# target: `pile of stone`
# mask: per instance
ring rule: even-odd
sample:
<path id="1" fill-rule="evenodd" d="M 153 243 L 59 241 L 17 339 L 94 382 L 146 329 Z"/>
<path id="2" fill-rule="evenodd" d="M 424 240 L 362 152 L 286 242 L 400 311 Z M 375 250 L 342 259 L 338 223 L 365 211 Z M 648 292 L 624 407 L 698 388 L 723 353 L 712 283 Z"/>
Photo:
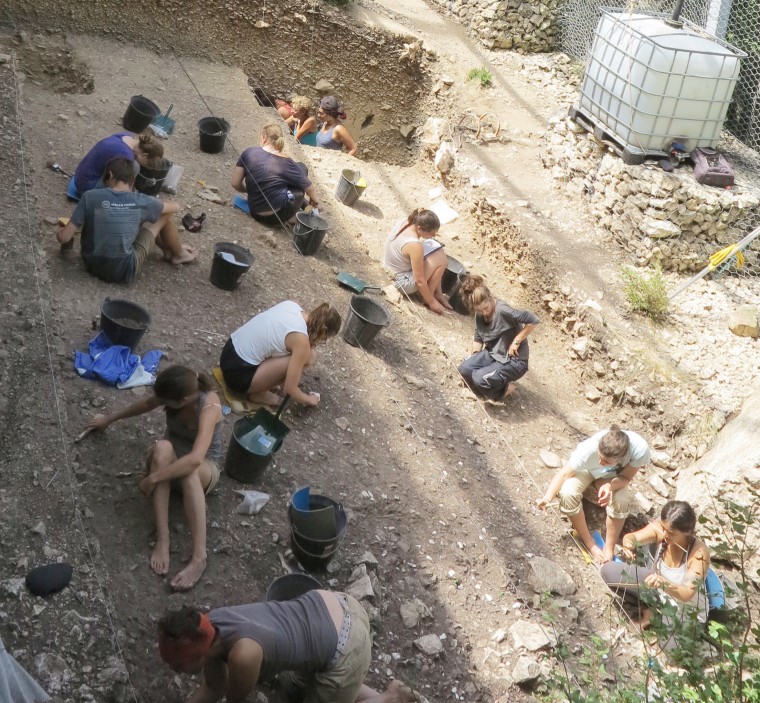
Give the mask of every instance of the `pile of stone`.
<path id="1" fill-rule="evenodd" d="M 532 2 L 520 0 L 434 0 L 435 5 L 447 14 L 458 18 L 460 22 L 471 29 L 488 49 L 507 49 L 522 53 L 551 51 L 555 43 L 557 24 L 556 18 L 559 0 L 539 0 Z"/>
<path id="2" fill-rule="evenodd" d="M 638 265 L 645 266 L 659 263 L 664 270 L 690 272 L 702 269 L 712 253 L 741 239 L 760 215 L 760 190 L 749 187 L 736 187 L 730 191 L 702 185 L 695 181 L 691 168 L 684 166 L 669 174 L 653 164 L 628 165 L 570 118 L 555 118 L 550 119 L 546 148 L 543 155 L 544 165 L 552 170 L 552 176 L 574 193 L 587 195 L 590 208 L 604 228 L 611 232 L 623 247 L 634 255 Z M 747 256 L 754 258 L 754 252 L 750 249 Z"/>

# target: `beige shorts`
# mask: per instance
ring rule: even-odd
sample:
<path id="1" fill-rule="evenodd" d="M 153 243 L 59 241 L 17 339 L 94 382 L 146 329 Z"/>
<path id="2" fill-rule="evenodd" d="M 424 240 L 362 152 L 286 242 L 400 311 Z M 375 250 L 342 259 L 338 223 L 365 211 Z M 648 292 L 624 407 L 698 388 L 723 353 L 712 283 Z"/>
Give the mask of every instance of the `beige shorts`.
<path id="1" fill-rule="evenodd" d="M 151 230 L 146 227 L 142 226 L 137 236 L 132 245 L 136 260 L 136 272 L 139 272 L 147 259 L 155 244 L 156 235 Z"/>
<path id="2" fill-rule="evenodd" d="M 563 514 L 570 516 L 578 514 L 582 511 L 582 501 L 584 497 L 592 503 L 597 505 L 597 481 L 590 472 L 583 470 L 576 472 L 575 476 L 565 480 L 559 492 L 560 509 Z M 627 486 L 619 490 L 612 492 L 610 501 L 606 508 L 607 516 L 613 519 L 622 519 L 628 516 L 630 509 L 630 493 Z"/>
<path id="3" fill-rule="evenodd" d="M 209 470 L 210 479 L 208 484 L 204 489 L 204 495 L 208 496 L 216 487 L 219 482 L 221 473 L 217 463 L 207 458 L 203 458 L 201 465 L 206 465 Z M 154 444 L 149 449 L 145 458 L 145 477 L 150 473 L 150 465 Z M 177 491 L 181 490 L 179 480 L 173 480 L 171 485 L 172 491 Z"/>

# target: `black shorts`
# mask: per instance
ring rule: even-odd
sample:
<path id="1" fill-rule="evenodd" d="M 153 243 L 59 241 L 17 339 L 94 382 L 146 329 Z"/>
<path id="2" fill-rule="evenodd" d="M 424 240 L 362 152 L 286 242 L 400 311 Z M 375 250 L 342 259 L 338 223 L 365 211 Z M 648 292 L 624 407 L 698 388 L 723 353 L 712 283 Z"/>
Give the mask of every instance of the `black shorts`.
<path id="1" fill-rule="evenodd" d="M 247 394 L 258 367 L 242 359 L 237 353 L 235 349 L 231 338 L 229 338 L 223 348 L 220 359 L 220 366 L 225 382 L 230 390 L 243 395 Z"/>

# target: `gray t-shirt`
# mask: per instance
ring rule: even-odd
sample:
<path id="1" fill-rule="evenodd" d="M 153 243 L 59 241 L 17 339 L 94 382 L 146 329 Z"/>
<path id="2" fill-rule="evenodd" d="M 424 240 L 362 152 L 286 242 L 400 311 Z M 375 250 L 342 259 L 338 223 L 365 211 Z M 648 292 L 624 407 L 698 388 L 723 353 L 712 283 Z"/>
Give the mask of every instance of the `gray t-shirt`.
<path id="1" fill-rule="evenodd" d="M 528 324 L 540 324 L 540 319 L 532 312 L 513 308 L 503 301 L 498 300 L 490 322 L 486 322 L 482 315 L 476 314 L 476 326 L 474 338 L 477 343 L 482 343 L 493 359 L 500 363 L 504 363 L 509 359 L 508 350 L 516 335 Z M 526 362 L 529 357 L 529 348 L 527 339 L 520 344 L 518 351 L 518 358 Z"/>
<path id="2" fill-rule="evenodd" d="M 625 467 L 629 465 L 634 468 L 639 468 L 649 463 L 650 459 L 650 449 L 646 441 L 638 433 L 631 431 L 624 431 L 629 439 L 629 451 L 622 461 L 613 466 L 600 466 L 598 451 L 600 440 L 609 432 L 608 428 L 598 432 L 577 445 L 576 449 L 572 453 L 568 463 L 576 471 L 589 471 L 595 479 L 604 478 L 613 479 Z"/>
<path id="3" fill-rule="evenodd" d="M 209 612 L 209 619 L 217 628 L 227 651 L 240 639 L 250 639 L 259 643 L 263 650 L 262 679 L 269 679 L 281 671 L 312 672 L 324 670 L 334 655 L 338 644 L 338 634 L 325 602 L 317 591 L 311 591 L 293 600 L 280 602 L 269 602 L 219 608 Z"/>
<path id="4" fill-rule="evenodd" d="M 128 283 L 134 278 L 137 268 L 133 245 L 143 222 L 156 222 L 162 214 L 163 204 L 160 200 L 140 193 L 115 191 L 111 188 L 101 188 L 88 191 L 82 196 L 70 220 L 76 227 L 82 227 L 81 252 L 87 269 L 94 275 L 106 281 Z"/>

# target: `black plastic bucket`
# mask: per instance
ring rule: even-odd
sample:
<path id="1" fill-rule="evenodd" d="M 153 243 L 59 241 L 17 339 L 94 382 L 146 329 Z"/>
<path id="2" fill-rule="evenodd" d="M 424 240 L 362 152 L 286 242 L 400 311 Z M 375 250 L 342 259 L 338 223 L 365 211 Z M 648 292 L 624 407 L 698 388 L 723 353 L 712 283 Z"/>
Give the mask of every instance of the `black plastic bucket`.
<path id="1" fill-rule="evenodd" d="M 149 327 L 151 321 L 151 317 L 147 310 L 139 305 L 123 299 L 114 299 L 106 298 L 101 307 L 100 328 L 114 345 L 120 345 L 129 347 L 131 351 L 135 350 L 141 339 Z"/>
<path id="2" fill-rule="evenodd" d="M 293 530 L 305 541 L 313 542 L 315 548 L 328 543 L 334 543 L 337 539 L 341 539 L 347 525 L 347 517 L 342 505 L 327 496 L 312 494 L 309 498 L 309 510 L 299 510 L 291 503 L 288 509 L 288 518 Z"/>
<path id="3" fill-rule="evenodd" d="M 145 130 L 151 123 L 161 112 L 159 107 L 153 102 L 142 95 L 138 95 L 131 98 L 122 120 L 123 127 L 130 132 L 139 133 Z"/>
<path id="4" fill-rule="evenodd" d="M 141 166 L 135 180 L 135 189 L 143 194 L 151 196 L 157 196 L 163 185 L 168 173 L 172 166 L 172 162 L 167 159 L 163 159 L 160 168 L 152 169 Z"/>
<path id="5" fill-rule="evenodd" d="M 322 584 L 316 579 L 306 574 L 298 573 L 293 573 L 281 576 L 275 579 L 270 585 L 267 590 L 265 598 L 266 602 L 277 601 L 285 601 L 294 599 L 310 591 L 324 588 Z"/>
<path id="6" fill-rule="evenodd" d="M 198 120 L 198 125 L 200 141 L 200 148 L 202 152 L 213 154 L 222 152 L 224 148 L 225 142 L 230 129 L 229 123 L 225 119 L 214 117 L 206 117 Z"/>
<path id="7" fill-rule="evenodd" d="M 448 296 L 450 303 L 456 311 L 462 314 L 470 314 L 464 302 L 459 295 L 461 285 L 468 272 L 462 263 L 450 256 L 447 256 L 448 263 L 441 280 L 441 286 L 442 292 Z"/>
<path id="8" fill-rule="evenodd" d="M 210 275 L 210 280 L 213 285 L 223 290 L 232 291 L 237 288 L 241 276 L 249 270 L 255 259 L 254 255 L 248 250 L 233 243 L 225 242 L 219 242 L 214 245 L 214 255 Z M 223 254 L 234 256 L 235 262 L 228 261 Z"/>
<path id="9" fill-rule="evenodd" d="M 297 212 L 296 217 L 297 221 L 293 228 L 292 237 L 296 247 L 302 255 L 314 255 L 320 247 L 329 228 L 327 220 L 315 214 L 302 212 Z"/>
<path id="10" fill-rule="evenodd" d="M 351 300 L 349 310 L 344 329 L 343 337 L 345 341 L 353 346 L 366 347 L 376 336 L 381 330 L 390 324 L 391 317 L 386 308 L 367 296 L 354 295 Z"/>
<path id="11" fill-rule="evenodd" d="M 274 456 L 278 452 L 282 445 L 284 437 L 290 432 L 290 428 L 282 422 L 274 415 L 265 409 L 261 408 L 253 415 L 239 418 L 233 425 L 232 434 L 225 459 L 224 470 L 227 475 L 236 480 L 243 483 L 253 483 L 259 480 Z M 244 436 L 258 427 L 262 427 L 268 436 L 275 437 L 275 442 L 271 448 L 261 453 L 252 450 L 243 440 Z"/>
<path id="12" fill-rule="evenodd" d="M 365 185 L 358 185 L 361 179 L 361 175 L 359 171 L 343 169 L 335 193 L 336 198 L 344 204 L 350 206 L 352 205 L 360 198 L 367 186 Z"/>

